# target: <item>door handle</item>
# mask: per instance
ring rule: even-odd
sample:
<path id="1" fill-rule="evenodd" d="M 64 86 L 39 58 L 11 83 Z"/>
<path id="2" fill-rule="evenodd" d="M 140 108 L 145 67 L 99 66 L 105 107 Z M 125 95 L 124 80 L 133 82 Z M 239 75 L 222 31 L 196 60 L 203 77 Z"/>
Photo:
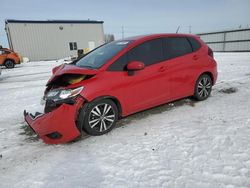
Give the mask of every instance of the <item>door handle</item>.
<path id="1" fill-rule="evenodd" d="M 193 58 L 194 60 L 198 60 L 199 58 L 199 56 L 198 55 L 194 55 Z"/>
<path id="2" fill-rule="evenodd" d="M 159 72 L 164 72 L 166 69 L 167 68 L 163 66 L 159 68 Z"/>

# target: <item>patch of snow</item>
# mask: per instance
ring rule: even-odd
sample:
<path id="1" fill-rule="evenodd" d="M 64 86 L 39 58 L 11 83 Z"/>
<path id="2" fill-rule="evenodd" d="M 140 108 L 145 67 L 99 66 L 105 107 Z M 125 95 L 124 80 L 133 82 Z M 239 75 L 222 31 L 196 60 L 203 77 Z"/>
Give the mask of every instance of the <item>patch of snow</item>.
<path id="1" fill-rule="evenodd" d="M 23 119 L 23 110 L 36 111 L 41 111 L 42 108 L 39 103 L 44 91 L 46 82 L 51 74 L 51 68 L 64 62 L 63 60 L 54 61 L 31 62 L 22 64 L 14 69 L 9 70 L 4 68 L 0 77 L 0 187 L 76 187 L 207 187 L 250 187 L 250 81 L 250 53 L 215 53 L 215 57 L 218 63 L 219 76 L 210 98 L 206 101 L 193 103 L 188 99 L 184 99 L 183 105 L 177 105 L 173 103 L 131 116 L 121 120 L 122 125 L 106 135 L 95 137 L 88 137 L 75 142 L 63 145 L 46 145 L 40 141 L 30 140 L 28 135 L 25 135 L 22 127 L 26 125 Z M 234 87 L 236 92 L 220 92 Z"/>

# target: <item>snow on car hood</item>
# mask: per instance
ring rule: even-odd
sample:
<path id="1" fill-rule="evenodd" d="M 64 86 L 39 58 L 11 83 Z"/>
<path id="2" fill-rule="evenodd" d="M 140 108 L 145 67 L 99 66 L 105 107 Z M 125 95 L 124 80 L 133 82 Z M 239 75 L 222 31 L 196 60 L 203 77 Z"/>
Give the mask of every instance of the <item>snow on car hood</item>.
<path id="1" fill-rule="evenodd" d="M 62 64 L 52 69 L 52 72 L 53 74 L 46 84 L 47 86 L 58 79 L 59 78 L 64 75 L 71 75 L 69 74 L 76 75 L 94 75 L 98 73 L 98 70 L 84 68 L 78 67 L 74 65 L 64 64 Z"/>

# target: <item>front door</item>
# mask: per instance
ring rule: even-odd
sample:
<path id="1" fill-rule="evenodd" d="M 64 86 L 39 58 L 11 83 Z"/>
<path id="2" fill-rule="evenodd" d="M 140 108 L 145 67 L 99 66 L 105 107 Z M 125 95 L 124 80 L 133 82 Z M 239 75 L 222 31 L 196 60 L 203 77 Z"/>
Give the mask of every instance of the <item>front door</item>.
<path id="1" fill-rule="evenodd" d="M 135 71 L 133 75 L 126 74 L 124 80 L 127 84 L 124 88 L 124 93 L 125 101 L 127 101 L 130 108 L 129 111 L 131 112 L 135 112 L 149 108 L 163 103 L 169 96 L 168 81 L 166 77 L 166 66 L 164 61 L 163 50 L 163 39 L 155 39 L 153 40 L 147 41 L 137 46 L 130 50 L 127 54 L 127 62 L 137 61 L 141 61 L 145 64 L 145 68 L 143 70 Z"/>

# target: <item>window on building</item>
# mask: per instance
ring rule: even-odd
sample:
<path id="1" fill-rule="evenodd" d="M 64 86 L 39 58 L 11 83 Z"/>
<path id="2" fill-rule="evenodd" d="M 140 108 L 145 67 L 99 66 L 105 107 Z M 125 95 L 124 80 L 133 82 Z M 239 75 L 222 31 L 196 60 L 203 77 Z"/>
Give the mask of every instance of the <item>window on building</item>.
<path id="1" fill-rule="evenodd" d="M 71 52 L 73 50 L 77 50 L 77 43 L 75 42 L 70 42 L 69 45 Z"/>
<path id="2" fill-rule="evenodd" d="M 192 48 L 188 40 L 184 37 L 173 37 L 169 38 L 166 38 L 165 41 L 166 53 L 167 59 L 169 59 L 184 55 L 190 53 L 192 53 Z"/>

